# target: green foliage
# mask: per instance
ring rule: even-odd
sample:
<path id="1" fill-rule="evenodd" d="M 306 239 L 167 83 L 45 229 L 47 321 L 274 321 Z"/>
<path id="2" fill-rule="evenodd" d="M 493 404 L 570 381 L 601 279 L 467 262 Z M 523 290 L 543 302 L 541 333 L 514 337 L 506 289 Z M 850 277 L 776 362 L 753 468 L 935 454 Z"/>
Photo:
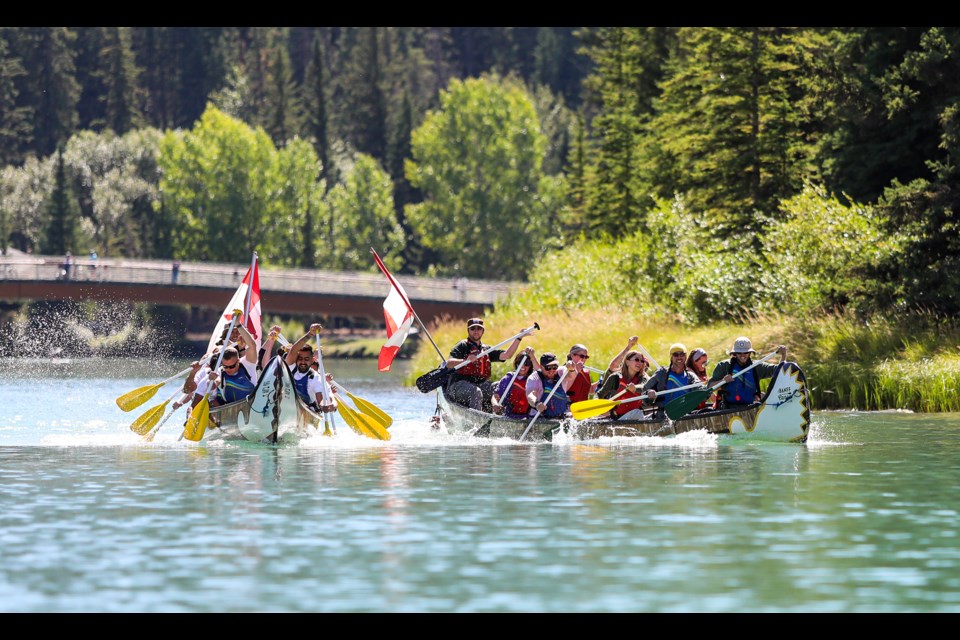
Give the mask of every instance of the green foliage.
<path id="1" fill-rule="evenodd" d="M 77 229 L 79 221 L 79 211 L 74 192 L 67 176 L 62 149 L 57 155 L 53 189 L 47 204 L 46 229 L 42 245 L 43 251 L 49 254 L 63 254 L 69 251 L 76 251 Z"/>
<path id="2" fill-rule="evenodd" d="M 370 256 L 369 248 L 373 246 L 389 268 L 397 268 L 404 241 L 403 232 L 396 218 L 392 196 L 393 184 L 389 176 L 374 158 L 360 154 L 345 182 L 334 187 L 328 195 L 327 201 L 332 213 L 332 232 L 334 250 L 332 255 L 325 255 L 322 264 L 328 268 L 343 270 L 372 270 L 376 268 Z"/>
<path id="3" fill-rule="evenodd" d="M 325 184 L 321 177 L 322 167 L 313 146 L 305 140 L 295 138 L 277 153 L 277 163 L 276 184 L 270 188 L 275 195 L 271 200 L 267 224 L 268 231 L 264 236 L 262 244 L 262 256 L 273 264 L 308 268 L 317 267 L 318 239 L 323 236 L 329 214 L 323 199 Z"/>
<path id="4" fill-rule="evenodd" d="M 556 217 L 563 188 L 562 179 L 545 176 L 542 170 L 545 142 L 531 99 L 519 82 L 494 76 L 454 82 L 441 95 L 441 110 L 430 113 L 412 137 L 414 160 L 407 163 L 406 174 L 411 184 L 423 191 L 425 202 L 407 207 L 406 216 L 412 228 L 420 235 L 423 245 L 435 252 L 439 259 L 432 267 L 438 273 L 477 277 L 520 279 L 539 256 L 542 248 L 558 237 Z"/>
<path id="5" fill-rule="evenodd" d="M 161 186 L 165 205 L 172 213 L 174 224 L 173 242 L 175 255 L 186 258 L 222 262 L 233 262 L 257 249 L 265 241 L 266 213 L 271 207 L 271 187 L 277 182 L 277 153 L 269 137 L 262 129 L 253 129 L 210 106 L 192 131 L 168 132 L 162 139 L 160 148 Z"/>

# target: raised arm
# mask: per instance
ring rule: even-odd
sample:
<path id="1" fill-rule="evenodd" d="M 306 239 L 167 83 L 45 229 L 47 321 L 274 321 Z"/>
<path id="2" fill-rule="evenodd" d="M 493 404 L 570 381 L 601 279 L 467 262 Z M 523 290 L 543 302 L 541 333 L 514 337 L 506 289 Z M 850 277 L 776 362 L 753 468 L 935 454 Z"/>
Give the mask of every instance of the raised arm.
<path id="1" fill-rule="evenodd" d="M 627 344 L 621 352 L 612 359 L 608 367 L 608 371 L 613 372 L 619 372 L 623 363 L 623 359 L 627 352 L 631 350 L 637 344 L 639 339 L 638 336 L 631 336 L 628 340 Z"/>

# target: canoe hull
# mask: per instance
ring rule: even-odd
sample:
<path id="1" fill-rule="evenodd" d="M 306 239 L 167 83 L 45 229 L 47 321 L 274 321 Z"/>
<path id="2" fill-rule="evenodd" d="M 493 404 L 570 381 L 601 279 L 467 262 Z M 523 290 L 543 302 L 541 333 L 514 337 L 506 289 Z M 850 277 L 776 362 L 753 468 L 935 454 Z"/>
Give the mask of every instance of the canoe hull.
<path id="1" fill-rule="evenodd" d="M 803 372 L 796 363 L 787 362 L 782 364 L 776 375 L 770 382 L 766 395 L 759 403 L 714 411 L 694 412 L 671 422 L 664 416 L 642 421 L 629 421 L 598 418 L 582 421 L 539 418 L 524 440 L 549 440 L 560 430 L 578 439 L 593 439 L 603 437 L 664 436 L 699 430 L 717 434 L 741 435 L 760 440 L 783 442 L 806 442 L 810 423 L 810 398 Z M 438 392 L 444 421 L 448 431 L 484 437 L 520 439 L 531 419 L 515 420 L 470 409 L 448 401 L 442 389 Z"/>
<path id="2" fill-rule="evenodd" d="M 316 427 L 316 416 L 297 395 L 291 373 L 280 357 L 274 357 L 263 371 L 254 392 L 243 400 L 212 408 L 210 426 L 207 433 L 211 439 L 244 440 L 253 442 L 274 444 L 290 432 L 301 438 L 309 433 L 309 427 Z"/>

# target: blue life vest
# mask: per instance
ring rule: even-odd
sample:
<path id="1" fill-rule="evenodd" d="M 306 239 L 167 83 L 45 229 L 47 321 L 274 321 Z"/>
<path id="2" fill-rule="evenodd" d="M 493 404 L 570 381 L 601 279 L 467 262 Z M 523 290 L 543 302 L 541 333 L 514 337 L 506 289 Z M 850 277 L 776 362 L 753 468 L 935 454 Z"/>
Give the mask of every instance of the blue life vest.
<path id="1" fill-rule="evenodd" d="M 302 377 L 298 379 L 294 379 L 294 386 L 299 397 L 307 404 L 313 406 L 316 402 L 316 398 L 310 398 L 308 390 L 309 380 L 315 375 L 314 371 L 311 369 Z"/>
<path id="2" fill-rule="evenodd" d="M 678 374 L 669 369 L 664 390 L 673 389 L 689 385 L 690 384 L 685 370 L 683 374 Z M 661 397 L 664 404 L 687 393 L 692 390 L 688 390 L 665 393 Z"/>
<path id="3" fill-rule="evenodd" d="M 226 403 L 234 402 L 248 397 L 255 390 L 255 385 L 252 381 L 245 367 L 241 364 L 235 374 L 230 374 L 222 370 L 221 384 L 218 393 L 219 397 Z"/>
<path id="4" fill-rule="evenodd" d="M 569 409 L 570 401 L 569 396 L 563 392 L 562 387 L 558 389 L 548 403 L 546 399 L 555 386 L 561 384 L 561 379 L 559 376 L 551 383 L 541 375 L 541 381 L 544 388 L 539 401 L 546 402 L 546 407 L 542 414 L 542 417 L 549 418 L 563 417 Z"/>
<path id="5" fill-rule="evenodd" d="M 754 403 L 754 396 L 760 392 L 759 379 L 755 369 L 742 376 L 735 378 L 724 386 L 724 403 L 728 405 L 732 404 L 741 405 Z M 734 375 L 752 364 L 749 360 L 742 368 L 735 360 L 732 364 L 730 374 Z"/>

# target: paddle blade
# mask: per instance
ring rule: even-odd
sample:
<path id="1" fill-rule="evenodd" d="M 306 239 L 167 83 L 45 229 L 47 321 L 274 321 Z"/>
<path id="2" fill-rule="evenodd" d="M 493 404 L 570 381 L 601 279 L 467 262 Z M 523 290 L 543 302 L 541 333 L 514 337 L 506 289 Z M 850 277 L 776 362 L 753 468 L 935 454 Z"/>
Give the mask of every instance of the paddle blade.
<path id="1" fill-rule="evenodd" d="M 139 417 L 130 425 L 130 429 L 135 433 L 142 436 L 148 433 L 160 420 L 164 413 L 167 403 L 167 401 L 153 407 L 144 413 Z"/>
<path id="2" fill-rule="evenodd" d="M 604 414 L 620 404 L 620 401 L 605 399 L 592 399 L 574 403 L 570 407 L 571 413 L 576 420 L 584 420 Z"/>
<path id="3" fill-rule="evenodd" d="M 116 403 L 120 409 L 126 412 L 138 407 L 154 396 L 163 383 L 159 383 L 138 388 L 120 396 L 116 399 Z"/>
<path id="4" fill-rule="evenodd" d="M 390 435 L 388 431 L 374 419 L 362 413 L 360 413 L 348 407 L 342 400 L 337 406 L 338 411 L 352 430 L 361 435 L 375 439 L 384 440 L 390 440 Z"/>
<path id="5" fill-rule="evenodd" d="M 393 419 L 378 407 L 370 402 L 364 399 L 347 392 L 348 397 L 355 403 L 361 412 L 373 418 L 385 428 L 389 428 L 393 424 Z"/>
<path id="6" fill-rule="evenodd" d="M 696 409 L 699 405 L 710 397 L 712 390 L 696 390 L 687 393 L 672 400 L 663 407 L 666 414 L 671 420 L 675 420 L 687 414 Z"/>
<path id="7" fill-rule="evenodd" d="M 183 437 L 188 440 L 198 442 L 203 438 L 209 419 L 209 401 L 205 395 L 202 400 L 194 407 L 189 418 L 186 423 L 184 428 Z"/>
<path id="8" fill-rule="evenodd" d="M 354 413 L 357 420 L 357 425 L 361 434 L 371 438 L 387 441 L 391 439 L 390 433 L 374 419 L 367 415 L 362 413 Z"/>

